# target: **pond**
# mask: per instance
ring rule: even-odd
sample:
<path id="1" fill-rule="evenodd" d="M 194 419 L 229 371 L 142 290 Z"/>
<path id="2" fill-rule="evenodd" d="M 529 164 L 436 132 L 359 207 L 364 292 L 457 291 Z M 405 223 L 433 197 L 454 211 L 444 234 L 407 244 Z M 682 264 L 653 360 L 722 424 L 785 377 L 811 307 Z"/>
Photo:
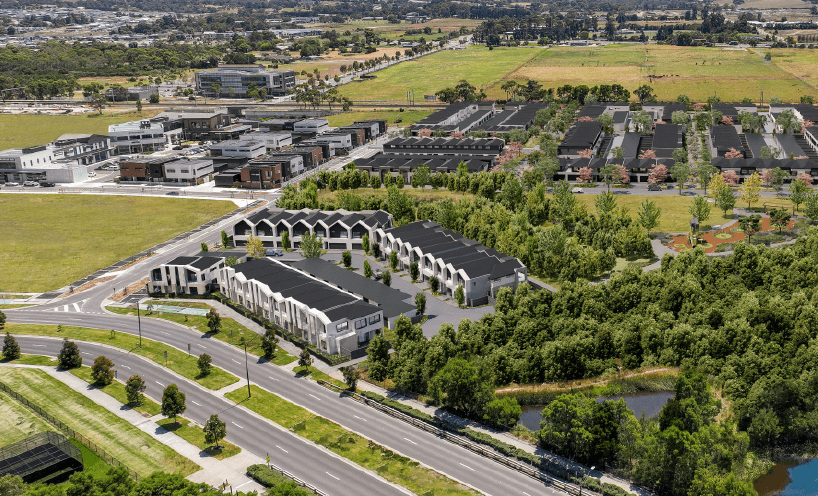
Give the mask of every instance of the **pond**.
<path id="1" fill-rule="evenodd" d="M 754 483 L 754 487 L 760 496 L 801 496 L 818 494 L 818 459 L 786 459 L 776 463 L 770 471 L 757 479 Z"/>
<path id="2" fill-rule="evenodd" d="M 647 418 L 656 416 L 669 399 L 673 398 L 673 392 L 661 391 L 659 392 L 647 392 L 601 397 L 596 398 L 597 402 L 602 402 L 608 400 L 613 400 L 624 399 L 629 409 L 631 409 L 636 417 L 641 416 L 643 412 Z M 539 430 L 541 417 L 540 414 L 544 406 L 542 405 L 536 405 L 532 406 L 523 406 L 519 423 L 530 430 Z"/>

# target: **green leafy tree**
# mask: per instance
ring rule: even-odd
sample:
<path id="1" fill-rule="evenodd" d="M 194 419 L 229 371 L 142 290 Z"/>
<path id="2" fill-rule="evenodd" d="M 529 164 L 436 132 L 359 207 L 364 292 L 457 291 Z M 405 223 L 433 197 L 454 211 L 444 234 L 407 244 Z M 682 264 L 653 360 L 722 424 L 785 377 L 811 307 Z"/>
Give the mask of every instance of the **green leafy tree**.
<path id="1" fill-rule="evenodd" d="M 800 178 L 796 178 L 791 184 L 789 197 L 794 205 L 794 210 L 798 210 L 801 204 L 805 202 L 809 193 L 809 185 L 805 181 Z"/>
<path id="2" fill-rule="evenodd" d="M 289 249 L 290 247 L 289 231 L 284 230 L 281 234 L 281 239 L 282 247 L 285 249 Z"/>
<path id="3" fill-rule="evenodd" d="M 383 283 L 388 286 L 391 286 L 391 280 L 392 276 L 391 275 L 391 271 L 387 270 L 388 271 L 384 271 L 383 276 L 382 274 Z"/>
<path id="4" fill-rule="evenodd" d="M 265 357 L 269 359 L 273 357 L 275 353 L 276 347 L 278 343 L 279 339 L 273 329 L 267 329 L 264 334 L 261 341 L 261 346 Z"/>
<path id="5" fill-rule="evenodd" d="M 431 276 L 429 280 L 429 284 L 431 289 L 433 293 L 437 293 L 439 288 L 439 279 L 435 276 Z"/>
<path id="6" fill-rule="evenodd" d="M 211 373 L 212 365 L 212 358 L 207 353 L 200 355 L 197 361 L 197 365 L 201 377 L 207 376 Z"/>
<path id="7" fill-rule="evenodd" d="M 522 410 L 515 397 L 504 397 L 502 398 L 497 398 L 489 402 L 486 406 L 484 418 L 497 425 L 503 426 L 507 428 L 511 428 L 516 425 L 522 413 Z"/>
<path id="8" fill-rule="evenodd" d="M 351 251 L 347 250 L 343 252 L 342 253 L 342 257 L 343 265 L 348 268 L 351 267 L 352 259 Z"/>
<path id="9" fill-rule="evenodd" d="M 727 212 L 735 207 L 736 199 L 735 194 L 731 188 L 728 185 L 724 184 L 714 191 L 714 200 L 717 207 L 718 208 L 723 211 L 723 216 L 727 218 Z"/>
<path id="10" fill-rule="evenodd" d="M 584 459 L 590 455 L 592 449 L 594 437 L 592 432 L 593 426 L 593 412 L 596 401 L 592 398 L 577 394 L 561 394 L 543 409 L 540 436 L 542 444 L 546 447 L 553 449 L 559 453 L 577 458 Z"/>
<path id="11" fill-rule="evenodd" d="M 146 389 L 146 382 L 138 375 L 133 375 L 126 381 L 125 388 L 126 396 L 129 406 L 137 406 L 142 405 L 144 398 L 144 392 Z"/>
<path id="12" fill-rule="evenodd" d="M 306 234 L 306 233 L 301 236 L 300 251 L 301 255 L 305 258 L 319 258 L 323 253 L 323 238 L 315 234 Z"/>
<path id="13" fill-rule="evenodd" d="M 426 300 L 425 293 L 419 292 L 415 294 L 414 302 L 416 306 L 417 314 L 421 316 L 425 314 Z"/>
<path id="14" fill-rule="evenodd" d="M 357 382 L 360 376 L 360 371 L 356 368 L 351 366 L 341 367 L 341 370 L 344 378 L 344 382 L 348 385 L 349 389 L 354 391 L 356 388 Z"/>
<path id="15" fill-rule="evenodd" d="M 221 240 L 222 246 L 225 250 L 226 249 L 230 248 L 230 240 L 228 235 L 225 231 L 221 231 Z"/>
<path id="16" fill-rule="evenodd" d="M 369 253 L 370 243 L 369 237 L 367 233 L 362 236 L 362 249 L 363 249 L 365 253 Z"/>
<path id="17" fill-rule="evenodd" d="M 0 496 L 22 496 L 27 493 L 28 487 L 21 477 L 17 475 L 8 474 L 0 477 Z"/>
<path id="18" fill-rule="evenodd" d="M 149 96 L 149 102 L 152 104 L 159 104 L 160 102 L 160 97 L 158 93 L 154 93 Z"/>
<path id="19" fill-rule="evenodd" d="M 709 203 L 706 197 L 702 196 L 698 196 L 693 199 L 692 203 L 689 207 L 689 214 L 693 217 L 697 218 L 700 223 L 704 223 L 709 219 L 711 212 L 711 208 Z"/>
<path id="20" fill-rule="evenodd" d="M 633 91 L 634 95 L 639 99 L 639 103 L 643 104 L 650 101 L 655 98 L 653 92 L 653 88 L 647 85 L 642 85 Z"/>
<path id="21" fill-rule="evenodd" d="M 98 356 L 95 360 L 91 369 L 91 373 L 92 383 L 101 386 L 107 386 L 113 382 L 115 373 L 112 368 L 114 365 L 111 360 L 104 356 Z"/>
<path id="22" fill-rule="evenodd" d="M 760 198 L 760 192 L 762 184 L 761 178 L 757 172 L 754 172 L 751 176 L 744 181 L 740 189 L 740 199 L 748 204 L 748 210 L 753 205 L 751 204 L 757 202 Z"/>
<path id="23" fill-rule="evenodd" d="M 143 104 L 141 99 L 137 99 L 136 102 L 136 107 L 137 113 L 141 114 L 143 108 Z"/>
<path id="24" fill-rule="evenodd" d="M 249 235 L 246 240 L 245 249 L 246 253 L 249 258 L 254 258 L 259 259 L 265 257 L 266 253 L 266 250 L 261 239 L 257 236 Z"/>
<path id="25" fill-rule="evenodd" d="M 744 232 L 747 236 L 748 244 L 751 240 L 751 236 L 757 233 L 761 230 L 761 216 L 757 214 L 752 215 L 739 219 L 739 226 Z"/>
<path id="26" fill-rule="evenodd" d="M 370 264 L 368 260 L 365 260 L 363 266 L 363 272 L 365 277 L 367 278 L 371 278 L 372 276 L 372 269 Z"/>
<path id="27" fill-rule="evenodd" d="M 443 400 L 444 404 L 464 414 L 470 418 L 481 418 L 487 405 L 493 398 L 493 390 L 490 377 L 486 370 L 480 369 L 470 362 L 460 358 L 451 358 L 432 380 L 435 388 L 445 394 Z"/>
<path id="28" fill-rule="evenodd" d="M 390 252 L 389 259 L 389 265 L 392 270 L 397 270 L 398 264 L 398 256 L 397 251 L 393 250 Z"/>
<path id="29" fill-rule="evenodd" d="M 226 437 L 226 424 L 219 419 L 218 415 L 214 414 L 209 417 L 203 428 L 204 435 L 206 444 L 213 444 L 216 449 L 220 449 L 218 442 Z"/>
<path id="30" fill-rule="evenodd" d="M 3 330 L 5 327 L 6 319 L 6 315 L 0 309 L 0 330 Z"/>
<path id="31" fill-rule="evenodd" d="M 302 351 L 299 356 L 298 365 L 305 368 L 305 373 L 309 373 L 309 368 L 312 364 L 313 360 L 309 350 L 305 348 Z"/>
<path id="32" fill-rule="evenodd" d="M 679 191 L 680 196 L 685 185 L 687 181 L 690 174 L 690 169 L 689 165 L 685 162 L 681 163 L 677 162 L 670 170 L 671 176 L 677 184 Z"/>
<path id="33" fill-rule="evenodd" d="M 381 257 L 381 252 L 379 243 L 376 242 L 372 244 L 372 251 L 375 258 L 378 259 Z"/>
<path id="34" fill-rule="evenodd" d="M 11 361 L 19 359 L 21 355 L 20 347 L 16 339 L 7 332 L 4 340 L 3 351 L 2 349 L 3 356 L 4 361 Z"/>
<path id="35" fill-rule="evenodd" d="M 412 282 L 413 282 L 417 281 L 419 276 L 420 271 L 419 270 L 419 266 L 417 261 L 412 261 L 409 268 L 409 272 Z"/>
<path id="36" fill-rule="evenodd" d="M 164 388 L 161 405 L 161 414 L 168 418 L 173 417 L 175 423 L 178 416 L 182 414 L 186 409 L 186 395 L 179 390 L 176 384 L 171 384 Z"/>
<path id="37" fill-rule="evenodd" d="M 601 215 L 608 215 L 613 214 L 617 206 L 616 196 L 609 191 L 607 191 L 595 196 L 594 202 L 597 213 Z"/>
<path id="38" fill-rule="evenodd" d="M 82 363 L 82 359 L 77 345 L 65 337 L 62 348 L 58 356 L 58 366 L 62 369 L 66 370 L 81 367 Z"/>
<path id="39" fill-rule="evenodd" d="M 216 311 L 212 306 L 206 315 L 207 323 L 208 328 L 210 333 L 218 333 L 221 329 L 222 324 L 220 315 Z"/>
<path id="40" fill-rule="evenodd" d="M 430 175 L 429 168 L 425 164 L 421 164 L 412 172 L 411 183 L 412 187 L 421 189 L 425 187 L 429 182 Z"/>
<path id="41" fill-rule="evenodd" d="M 661 209 L 656 206 L 655 202 L 646 199 L 641 202 L 637 212 L 638 221 L 641 226 L 646 229 L 649 233 L 659 225 L 659 219 L 661 215 Z"/>
<path id="42" fill-rule="evenodd" d="M 770 212 L 770 219 L 771 225 L 778 229 L 780 233 L 784 228 L 786 228 L 792 216 L 787 210 L 783 208 L 778 209 L 773 207 Z"/>

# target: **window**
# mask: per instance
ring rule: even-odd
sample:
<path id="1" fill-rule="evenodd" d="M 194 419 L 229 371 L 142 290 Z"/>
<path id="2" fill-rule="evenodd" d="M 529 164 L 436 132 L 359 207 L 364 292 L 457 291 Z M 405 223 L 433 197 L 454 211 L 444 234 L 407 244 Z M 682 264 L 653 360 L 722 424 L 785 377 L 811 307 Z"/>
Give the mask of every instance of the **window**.
<path id="1" fill-rule="evenodd" d="M 378 322 L 382 319 L 381 318 L 379 313 L 378 315 L 376 315 L 369 317 L 369 324 L 373 324 Z"/>
<path id="2" fill-rule="evenodd" d="M 365 317 L 364 319 L 356 320 L 355 323 L 355 328 L 356 330 L 367 326 L 367 320 Z"/>
<path id="3" fill-rule="evenodd" d="M 337 331 L 344 331 L 348 329 L 348 322 L 344 322 L 342 323 L 337 325 L 336 328 Z"/>

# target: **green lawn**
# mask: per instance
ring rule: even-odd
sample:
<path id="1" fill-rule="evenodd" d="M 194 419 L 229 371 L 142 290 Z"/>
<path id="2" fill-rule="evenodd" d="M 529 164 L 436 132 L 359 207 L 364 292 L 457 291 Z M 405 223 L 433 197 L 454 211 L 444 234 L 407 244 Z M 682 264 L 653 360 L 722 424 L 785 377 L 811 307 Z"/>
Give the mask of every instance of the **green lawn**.
<path id="1" fill-rule="evenodd" d="M 209 455 L 219 460 L 222 460 L 238 454 L 241 450 L 240 448 L 223 440 L 220 441 L 218 449 L 213 446 L 206 443 L 203 428 L 197 425 L 192 425 L 189 420 L 178 416 L 175 423 L 172 417 L 158 422 L 158 424 L 162 426 L 167 430 L 174 433 L 194 445 L 198 447 Z"/>
<path id="2" fill-rule="evenodd" d="M 26 365 L 56 366 L 56 361 L 52 361 L 52 358 L 50 357 L 38 355 L 30 355 L 22 354 L 19 359 L 11 361 L 3 360 L 0 363 L 6 363 Z"/>
<path id="3" fill-rule="evenodd" d="M 423 95 L 432 95 L 443 88 L 455 86 L 459 80 L 464 79 L 478 88 L 484 88 L 491 96 L 499 91 L 499 82 L 543 50 L 539 48 L 526 49 L 510 48 L 501 48 L 490 50 L 484 47 L 473 47 L 465 50 L 446 50 L 392 66 L 376 73 L 375 79 L 347 84 L 339 88 L 342 94 L 356 101 L 406 102 L 406 91 L 414 90 L 416 102 L 423 101 Z M 494 85 L 497 91 L 490 91 Z"/>
<path id="4" fill-rule="evenodd" d="M 128 404 L 127 396 L 124 383 L 118 380 L 114 380 L 111 384 L 102 387 L 94 386 L 100 390 L 111 396 L 124 405 Z M 161 413 L 161 409 L 160 405 L 156 403 L 148 397 L 145 397 L 141 405 L 134 407 L 134 410 L 153 416 Z M 70 370 L 71 373 L 89 383 L 92 383 L 91 371 L 90 367 L 84 366 L 80 368 Z M 126 379 L 127 374 L 123 374 L 123 379 Z"/>
<path id="5" fill-rule="evenodd" d="M 0 220 L 5 232 L 15 234 L 0 236 L 0 292 L 41 292 L 61 287 L 118 261 L 236 209 L 233 202 L 171 198 L 154 198 L 127 196 L 27 194 L 25 195 L 0 195 Z"/>
<path id="6" fill-rule="evenodd" d="M 4 393 L 0 392 L 0 416 L 3 420 L 0 423 L 0 447 L 15 443 L 40 432 L 56 430 L 27 408 L 12 399 Z"/>
<path id="7" fill-rule="evenodd" d="M 142 338 L 142 347 L 139 349 L 139 337 L 129 334 L 115 331 L 112 338 L 112 331 L 68 326 L 63 326 L 63 332 L 58 332 L 58 326 L 48 325 L 20 324 L 7 324 L 6 328 L 12 335 L 37 335 L 64 338 L 72 340 L 94 342 L 108 345 L 143 356 L 187 378 L 195 381 L 208 389 L 217 390 L 238 381 L 238 378 L 220 368 L 213 366 L 210 374 L 201 378 L 199 374 L 196 356 L 191 356 L 175 348 L 147 339 Z M 92 364 L 93 358 L 84 357 L 85 365 Z M 167 361 L 164 356 L 166 351 L 168 355 Z M 80 350 L 83 345 L 79 344 Z"/>
<path id="8" fill-rule="evenodd" d="M 303 366 L 293 368 L 294 373 L 303 377 L 309 377 L 316 381 L 321 380 L 328 382 L 345 389 L 347 388 L 347 385 L 342 381 L 333 378 L 327 374 L 319 370 L 314 367 L 310 367 L 307 371 Z"/>
<path id="9" fill-rule="evenodd" d="M 692 204 L 692 198 L 688 196 L 676 195 L 628 195 L 616 195 L 617 201 L 617 206 L 626 208 L 632 218 L 636 219 L 639 205 L 645 199 L 652 201 L 661 209 L 660 226 L 654 232 L 688 232 L 690 216 L 687 208 Z M 595 195 L 587 195 L 579 194 L 575 197 L 587 206 L 589 213 L 596 213 L 594 203 Z M 716 222 L 714 217 L 721 217 L 721 212 L 714 207 L 711 211 L 711 221 Z"/>
<path id="10" fill-rule="evenodd" d="M 70 133 L 90 133 L 108 135 L 108 125 L 131 121 L 146 117 L 153 113 L 144 112 L 141 116 L 135 112 L 115 113 L 105 112 L 101 115 L 97 113 L 82 115 L 42 115 L 6 114 L 0 115 L 0 150 L 11 148 L 22 148 L 47 144 L 63 134 Z"/>
<path id="11" fill-rule="evenodd" d="M 29 306 L 33 306 L 33 304 L 0 304 L 0 309 L 9 309 L 25 307 Z"/>
<path id="12" fill-rule="evenodd" d="M 131 469 L 144 476 L 156 471 L 163 471 L 188 475 L 199 470 L 199 466 L 194 463 L 107 410 L 40 370 L 30 369 L 0 368 L 0 380 L 4 383 L 66 425 L 84 436 Z"/>
<path id="13" fill-rule="evenodd" d="M 244 346 L 243 338 L 249 341 L 247 348 L 247 352 L 259 357 L 263 355 L 263 351 L 261 347 L 261 336 L 254 332 L 245 328 L 233 319 L 222 317 L 221 321 L 222 325 L 220 332 L 210 335 L 211 337 L 232 345 L 243 350 Z M 179 323 L 204 333 L 208 331 L 207 317 L 170 313 L 161 313 L 155 311 L 151 312 L 142 312 L 142 317 L 159 318 Z M 269 362 L 279 365 L 286 365 L 297 359 L 278 346 L 274 356 Z M 157 303 L 198 308 L 213 308 L 208 305 L 201 303 L 192 303 L 172 301 L 157 302 Z M 136 315 L 136 310 L 116 307 L 106 307 L 106 309 L 115 313 L 127 315 Z"/>
<path id="14" fill-rule="evenodd" d="M 478 494 L 464 486 L 433 470 L 420 466 L 418 462 L 411 461 L 375 444 L 370 445 L 368 440 L 322 417 L 314 416 L 304 409 L 286 402 L 277 396 L 252 385 L 252 398 L 248 399 L 243 389 L 226 394 L 228 398 L 285 427 L 304 437 L 365 468 L 376 472 L 389 481 L 402 486 L 417 494 L 426 494 L 431 491 L 435 494 L 460 495 Z"/>
<path id="15" fill-rule="evenodd" d="M 330 126 L 344 126 L 349 125 L 356 121 L 376 119 L 386 119 L 390 127 L 395 126 L 400 127 L 409 126 L 431 114 L 432 110 L 406 110 L 402 112 L 395 110 L 373 110 L 369 111 L 357 110 L 327 117 Z M 401 119 L 402 122 L 396 124 L 395 119 Z"/>

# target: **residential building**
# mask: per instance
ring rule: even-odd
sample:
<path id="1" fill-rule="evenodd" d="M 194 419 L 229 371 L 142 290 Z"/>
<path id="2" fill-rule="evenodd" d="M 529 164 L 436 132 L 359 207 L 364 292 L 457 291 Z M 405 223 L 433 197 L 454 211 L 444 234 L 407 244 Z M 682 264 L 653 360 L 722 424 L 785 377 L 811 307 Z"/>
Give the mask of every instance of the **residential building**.
<path id="1" fill-rule="evenodd" d="M 185 158 L 164 163 L 163 166 L 164 178 L 166 182 L 181 183 L 193 185 L 202 183 L 207 181 L 214 171 L 213 166 L 213 161 L 204 159 L 189 159 Z"/>
<path id="2" fill-rule="evenodd" d="M 383 152 L 395 155 L 448 155 L 471 156 L 488 156 L 495 157 L 501 155 L 505 146 L 505 141 L 499 138 L 465 138 L 461 139 L 450 137 L 407 137 L 393 139 L 383 144 Z"/>
<path id="3" fill-rule="evenodd" d="M 326 249 L 345 250 L 361 250 L 363 234 L 374 241 L 376 229 L 392 227 L 392 215 L 382 210 L 373 211 L 349 212 L 345 210 L 325 211 L 304 209 L 296 211 L 273 208 L 253 213 L 233 225 L 233 238 L 236 246 L 244 246 L 249 235 L 258 236 L 266 247 L 282 247 L 282 233 L 287 232 L 291 248 L 300 246 L 301 236 L 305 234 L 316 234 L 322 238 Z"/>
<path id="4" fill-rule="evenodd" d="M 210 155 L 214 157 L 241 157 L 251 159 L 264 155 L 267 149 L 266 144 L 260 140 L 238 139 L 219 142 L 210 146 Z"/>
<path id="5" fill-rule="evenodd" d="M 332 143 L 334 149 L 340 148 L 346 150 L 350 150 L 354 147 L 353 143 L 352 134 L 349 132 L 335 132 L 331 133 L 325 133 L 316 137 L 315 142 L 321 142 Z"/>
<path id="6" fill-rule="evenodd" d="M 291 91 L 295 88 L 295 72 L 291 70 L 266 70 L 263 65 L 248 64 L 250 65 L 241 65 L 221 66 L 214 70 L 207 70 L 196 72 L 195 77 L 196 90 L 208 96 L 226 96 L 247 97 L 247 92 L 251 85 L 255 85 L 262 98 L 284 95 Z M 220 94 L 216 94 L 214 89 L 217 84 L 220 88 Z"/>
<path id="7" fill-rule="evenodd" d="M 320 280 L 281 262 L 268 258 L 262 258 L 220 269 L 219 281 L 220 291 L 235 303 L 268 320 L 315 345 L 322 351 L 329 354 L 360 355 L 360 350 L 368 345 L 371 339 L 382 332 L 384 324 L 383 310 L 344 290 Z"/>
<path id="8" fill-rule="evenodd" d="M 380 244 L 383 258 L 388 258 L 393 250 L 397 253 L 401 270 L 406 269 L 414 262 L 418 263 L 421 279 L 425 281 L 436 276 L 439 282 L 439 292 L 452 297 L 459 286 L 463 287 L 466 304 L 470 306 L 481 305 L 491 302 L 500 288 L 509 286 L 514 292 L 520 283 L 525 282 L 527 270 L 519 259 L 502 254 L 475 241 L 467 239 L 458 233 L 444 228 L 432 221 L 417 221 L 400 227 L 390 228 L 377 228 L 374 239 Z"/>
<path id="9" fill-rule="evenodd" d="M 161 123 L 146 119 L 144 120 L 109 125 L 108 132 L 114 148 L 117 155 L 160 151 L 164 150 L 166 146 L 170 144 L 170 139 L 165 133 L 164 127 Z"/>
<path id="10" fill-rule="evenodd" d="M 200 295 L 204 295 L 218 288 L 218 271 L 225 266 L 223 257 L 203 256 L 189 257 L 183 256 L 174 259 L 151 270 L 149 286 L 151 293 Z"/>
<path id="11" fill-rule="evenodd" d="M 245 167 L 260 167 L 265 170 L 269 169 L 271 171 L 270 179 L 275 177 L 275 170 L 280 170 L 281 180 L 285 181 L 302 173 L 305 171 L 304 158 L 302 155 L 293 153 L 289 154 L 284 151 L 281 152 L 271 153 L 252 160 L 248 162 Z"/>
<path id="12" fill-rule="evenodd" d="M 380 153 L 368 158 L 359 158 L 354 161 L 357 169 L 366 171 L 373 175 L 379 175 L 382 181 L 387 175 L 395 176 L 399 175 L 403 176 L 405 184 L 409 184 L 414 171 L 422 165 L 426 165 L 432 173 L 450 173 L 457 172 L 460 164 L 464 163 L 469 173 L 486 172 L 494 165 L 494 157 L 483 157 L 452 155 L 399 155 L 387 153 Z"/>
<path id="13" fill-rule="evenodd" d="M 549 107 L 549 102 L 511 102 L 506 104 L 505 110 L 497 113 L 494 117 L 480 125 L 476 129 L 484 130 L 490 135 L 501 133 L 507 133 L 512 130 L 527 130 L 533 123 L 539 110 L 543 110 Z"/>
<path id="14" fill-rule="evenodd" d="M 265 144 L 267 150 L 278 150 L 292 145 L 292 133 L 274 132 L 252 132 L 254 133 L 245 134 L 239 137 L 240 140 L 259 141 Z"/>
<path id="15" fill-rule="evenodd" d="M 359 126 L 366 125 L 377 124 L 378 128 L 377 129 L 376 136 L 381 135 L 386 133 L 388 129 L 388 121 L 385 119 L 372 119 L 374 120 L 357 121 L 353 122 L 353 126 Z"/>
<path id="16" fill-rule="evenodd" d="M 329 130 L 328 119 L 314 118 L 316 119 L 306 119 L 295 122 L 292 129 L 297 132 L 312 132 L 318 134 L 320 134 Z"/>
<path id="17" fill-rule="evenodd" d="M 573 124 L 558 147 L 558 156 L 565 157 L 579 158 L 578 154 L 584 150 L 589 149 L 596 155 L 604 136 L 602 128 L 602 124 L 597 121 L 587 121 L 583 122 L 577 122 Z"/>
<path id="18" fill-rule="evenodd" d="M 285 177 L 283 170 L 284 168 L 284 161 L 277 162 L 249 163 L 239 170 L 239 178 L 230 186 L 237 186 L 245 188 L 258 189 L 273 189 L 280 188 Z M 301 157 L 292 157 L 296 159 Z"/>

